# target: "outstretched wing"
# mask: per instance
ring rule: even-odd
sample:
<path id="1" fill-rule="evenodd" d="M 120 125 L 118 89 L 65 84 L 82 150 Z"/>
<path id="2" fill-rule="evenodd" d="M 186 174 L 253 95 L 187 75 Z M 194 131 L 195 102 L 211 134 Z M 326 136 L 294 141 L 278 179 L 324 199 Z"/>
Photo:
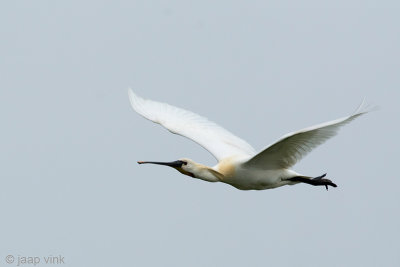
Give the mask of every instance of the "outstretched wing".
<path id="1" fill-rule="evenodd" d="M 254 155 L 256 152 L 248 143 L 221 127 L 205 118 L 198 115 L 192 112 L 163 103 L 158 102 L 141 98 L 130 89 L 128 91 L 131 104 L 134 110 L 145 118 L 163 126 L 171 132 L 188 138 L 199 144 L 213 155 L 218 160 L 237 154 Z"/>
<path id="2" fill-rule="evenodd" d="M 338 133 L 339 128 L 352 121 L 358 117 L 368 112 L 369 111 L 360 111 L 359 112 L 361 105 L 354 114 L 350 116 L 313 126 L 285 135 L 275 143 L 269 146 L 245 163 L 244 164 L 250 167 L 262 169 L 281 169 L 288 168 L 294 165 L 312 150 L 334 136 Z"/>

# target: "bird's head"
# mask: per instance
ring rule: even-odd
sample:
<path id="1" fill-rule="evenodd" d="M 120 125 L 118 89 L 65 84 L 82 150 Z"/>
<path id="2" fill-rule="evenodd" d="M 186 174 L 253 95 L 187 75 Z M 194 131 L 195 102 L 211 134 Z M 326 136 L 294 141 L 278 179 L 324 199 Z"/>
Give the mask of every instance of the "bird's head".
<path id="1" fill-rule="evenodd" d="M 178 160 L 170 162 L 164 162 L 144 161 L 138 161 L 138 164 L 154 164 L 168 166 L 174 168 L 183 174 L 193 177 L 195 177 L 195 174 L 198 167 L 198 164 L 193 161 L 193 160 L 185 158 L 183 158 Z"/>
<path id="2" fill-rule="evenodd" d="M 191 177 L 200 179 L 211 182 L 217 182 L 223 179 L 223 175 L 213 169 L 203 165 L 197 163 L 190 159 L 186 158 L 182 158 L 176 161 L 168 162 L 164 162 L 142 161 L 138 161 L 138 164 L 152 164 L 163 165 L 168 166 L 174 168 L 183 174 Z"/>

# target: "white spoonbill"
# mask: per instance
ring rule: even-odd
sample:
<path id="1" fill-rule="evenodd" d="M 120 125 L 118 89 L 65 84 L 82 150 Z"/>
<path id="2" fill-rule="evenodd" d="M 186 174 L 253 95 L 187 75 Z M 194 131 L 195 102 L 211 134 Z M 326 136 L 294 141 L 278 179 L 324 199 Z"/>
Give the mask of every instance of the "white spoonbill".
<path id="1" fill-rule="evenodd" d="M 166 104 L 141 98 L 130 89 L 128 93 L 132 107 L 138 113 L 149 120 L 162 125 L 171 132 L 188 138 L 199 144 L 208 151 L 218 160 L 218 164 L 213 167 L 209 167 L 195 162 L 187 158 L 182 158 L 176 161 L 168 162 L 138 161 L 139 164 L 148 163 L 169 166 L 186 175 L 210 182 L 223 182 L 242 190 L 261 190 L 274 188 L 286 185 L 293 185 L 299 183 L 304 183 L 316 186 L 325 186 L 328 190 L 328 186 L 337 187 L 331 180 L 324 178 L 326 174 L 316 177 L 305 176 L 289 169 L 313 149 L 330 138 L 336 135 L 340 127 L 368 112 L 361 110 L 361 105 L 352 115 L 287 134 L 258 153 L 246 142 L 223 128 L 203 117 L 189 111 Z"/>

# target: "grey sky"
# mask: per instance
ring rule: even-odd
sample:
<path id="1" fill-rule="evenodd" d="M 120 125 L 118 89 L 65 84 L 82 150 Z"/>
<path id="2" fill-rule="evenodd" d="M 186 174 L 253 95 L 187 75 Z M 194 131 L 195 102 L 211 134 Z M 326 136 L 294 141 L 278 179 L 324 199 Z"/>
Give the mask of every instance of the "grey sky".
<path id="1" fill-rule="evenodd" d="M 0 266 L 7 255 L 34 256 L 63 255 L 68 266 L 399 266 L 400 178 L 396 172 L 399 156 L 400 20 L 397 2 L 363 1 L 345 1 L 339 6 L 324 6 L 318 1 L 307 1 L 306 6 L 294 6 L 289 2 L 248 1 L 244 2 L 220 1 L 61 1 L 3 1 L 0 5 L 0 119 L 2 125 L 0 144 L 0 209 L 2 213 L 0 227 Z M 313 176 L 326 173 L 340 187 L 327 191 L 306 185 L 288 186 L 272 190 L 243 192 L 224 184 L 212 184 L 186 177 L 171 169 L 158 166 L 138 166 L 135 160 L 174 160 L 185 156 L 204 164 L 215 164 L 214 157 L 193 142 L 172 134 L 139 116 L 129 107 L 127 87 L 132 87 L 139 95 L 189 109 L 213 120 L 260 149 L 287 133 L 311 125 L 350 114 L 365 96 L 368 102 L 382 107 L 343 128 L 339 135 L 314 151 L 293 168 L 298 172 Z"/>

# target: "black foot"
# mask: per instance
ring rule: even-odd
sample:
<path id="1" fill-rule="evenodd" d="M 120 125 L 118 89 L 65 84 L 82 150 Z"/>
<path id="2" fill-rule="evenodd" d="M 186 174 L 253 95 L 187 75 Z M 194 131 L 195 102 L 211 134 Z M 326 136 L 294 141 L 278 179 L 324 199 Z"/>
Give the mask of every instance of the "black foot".
<path id="1" fill-rule="evenodd" d="M 328 179 L 324 179 L 322 178 L 326 176 L 326 173 L 322 175 L 312 179 L 310 180 L 313 181 L 315 186 L 320 185 L 324 185 L 326 189 L 327 191 L 328 189 L 328 185 L 333 187 L 337 187 L 337 185 L 332 182 L 332 181 Z"/>
<path id="2" fill-rule="evenodd" d="M 297 176 L 297 177 L 290 178 L 289 180 L 293 181 L 306 183 L 309 184 L 316 186 L 325 186 L 326 190 L 328 190 L 328 185 L 333 187 L 337 187 L 338 186 L 331 181 L 332 180 L 327 179 L 323 179 L 326 175 L 326 173 L 322 175 L 311 179 L 310 178 L 310 177 Z"/>

